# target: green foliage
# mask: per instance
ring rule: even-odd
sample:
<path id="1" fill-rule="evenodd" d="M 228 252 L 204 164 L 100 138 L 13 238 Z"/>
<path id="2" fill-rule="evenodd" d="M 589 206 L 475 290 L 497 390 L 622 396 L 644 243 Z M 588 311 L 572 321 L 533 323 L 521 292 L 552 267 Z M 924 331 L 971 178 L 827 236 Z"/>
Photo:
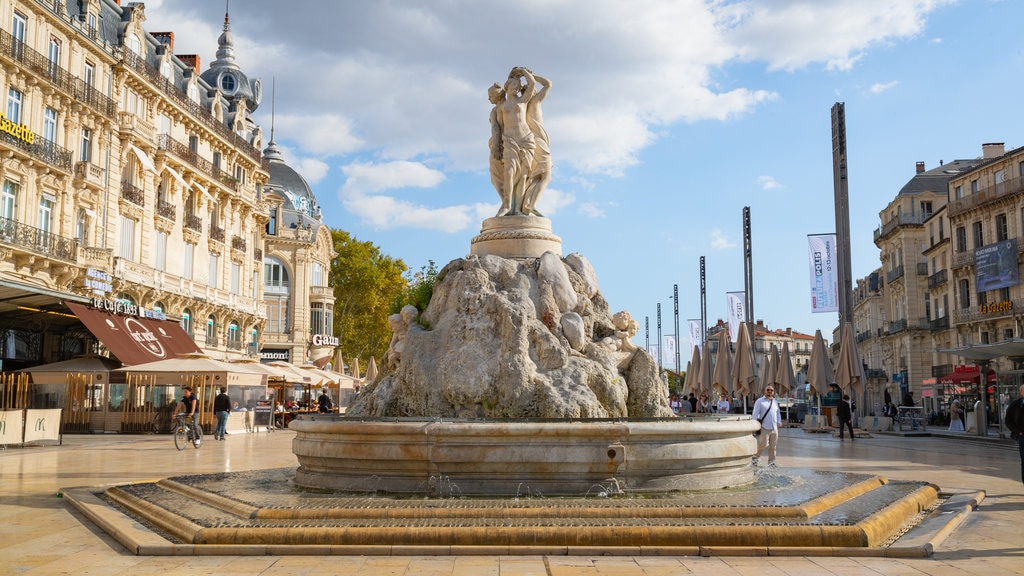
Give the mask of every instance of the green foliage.
<path id="1" fill-rule="evenodd" d="M 365 365 L 371 355 L 380 361 L 387 351 L 391 336 L 391 330 L 387 320 L 392 305 L 408 288 L 408 283 L 404 276 L 408 269 L 402 260 L 382 254 L 379 248 L 370 242 L 361 242 L 343 230 L 332 229 L 331 234 L 337 255 L 332 263 L 330 275 L 336 301 L 334 311 L 334 330 L 340 341 L 341 352 L 347 361 L 360 357 Z"/>
<path id="2" fill-rule="evenodd" d="M 422 267 L 419 271 L 410 276 L 406 274 L 407 287 L 398 299 L 394 301 L 391 308 L 391 313 L 398 313 L 405 305 L 412 304 L 422 313 L 430 302 L 439 272 L 434 261 L 430 259 L 427 266 Z"/>

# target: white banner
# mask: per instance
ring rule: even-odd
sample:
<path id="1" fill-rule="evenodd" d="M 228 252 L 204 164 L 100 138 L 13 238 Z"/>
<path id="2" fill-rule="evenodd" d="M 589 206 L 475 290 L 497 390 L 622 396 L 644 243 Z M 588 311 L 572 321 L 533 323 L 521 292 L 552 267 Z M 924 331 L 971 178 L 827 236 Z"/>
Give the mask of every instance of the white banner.
<path id="1" fill-rule="evenodd" d="M 735 342 L 738 337 L 740 324 L 746 319 L 745 302 L 745 292 L 726 292 L 727 302 L 727 318 L 729 331 L 730 341 Z"/>
<path id="2" fill-rule="evenodd" d="M 660 359 L 659 355 L 660 349 L 659 345 L 656 344 L 649 346 L 648 351 L 652 357 L 656 362 Z"/>
<path id="3" fill-rule="evenodd" d="M 675 357 L 676 351 L 676 339 L 674 335 L 662 335 L 662 347 L 663 357 L 662 365 L 665 367 L 675 369 L 676 367 Z"/>
<path id="4" fill-rule="evenodd" d="M 810 267 L 811 313 L 838 312 L 838 270 L 836 234 L 819 234 L 817 235 L 808 235 L 809 261 Z"/>
<path id="5" fill-rule="evenodd" d="M 703 355 L 703 342 L 702 325 L 701 320 L 697 319 L 698 320 L 688 320 L 690 348 L 689 352 L 692 356 L 692 347 L 696 346 L 700 351 Z"/>
<path id="6" fill-rule="evenodd" d="M 14 444 L 18 444 L 22 443 L 23 413 L 20 409 L 11 411 L 0 411 L 0 445 Z"/>
<path id="7" fill-rule="evenodd" d="M 24 443 L 40 440 L 59 440 L 61 415 L 61 409 L 30 409 L 26 411 L 25 419 L 26 423 L 24 437 Z"/>

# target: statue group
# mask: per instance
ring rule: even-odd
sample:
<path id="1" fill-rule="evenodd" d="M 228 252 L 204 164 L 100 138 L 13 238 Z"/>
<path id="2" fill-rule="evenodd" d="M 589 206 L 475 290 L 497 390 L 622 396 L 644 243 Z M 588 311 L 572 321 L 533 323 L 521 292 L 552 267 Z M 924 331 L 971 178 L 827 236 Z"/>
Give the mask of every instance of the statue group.
<path id="1" fill-rule="evenodd" d="M 504 85 L 493 84 L 488 91 L 489 100 L 494 105 L 490 117 L 492 132 L 489 142 L 491 180 L 501 199 L 501 207 L 496 216 L 525 215 L 541 216 L 535 205 L 551 179 L 552 163 L 547 132 L 544 128 L 541 104 L 551 88 L 551 81 L 523 67 L 514 67 Z"/>

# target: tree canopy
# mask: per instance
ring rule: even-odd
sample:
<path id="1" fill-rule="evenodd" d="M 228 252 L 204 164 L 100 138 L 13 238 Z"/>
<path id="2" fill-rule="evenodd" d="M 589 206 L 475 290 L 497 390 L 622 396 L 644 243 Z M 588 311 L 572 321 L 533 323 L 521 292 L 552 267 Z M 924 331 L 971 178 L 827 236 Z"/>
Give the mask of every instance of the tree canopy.
<path id="1" fill-rule="evenodd" d="M 334 330 L 340 341 L 341 352 L 346 361 L 359 357 L 364 368 L 372 355 L 379 362 L 387 351 L 391 336 L 391 331 L 387 319 L 394 302 L 404 294 L 408 287 L 408 282 L 404 275 L 408 268 L 403 261 L 383 254 L 373 243 L 360 241 L 345 231 L 337 229 L 331 231 L 336 257 L 332 263 L 330 274 L 336 300 L 334 310 Z"/>

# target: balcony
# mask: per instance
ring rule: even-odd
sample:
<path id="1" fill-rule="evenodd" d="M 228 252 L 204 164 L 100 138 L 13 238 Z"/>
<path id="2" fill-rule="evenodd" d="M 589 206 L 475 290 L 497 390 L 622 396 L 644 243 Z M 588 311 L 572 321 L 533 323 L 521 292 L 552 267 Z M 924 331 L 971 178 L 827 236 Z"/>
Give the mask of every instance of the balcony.
<path id="1" fill-rule="evenodd" d="M 947 270 L 943 269 L 928 277 L 928 288 L 931 289 L 938 287 L 945 284 L 948 280 L 947 275 Z"/>
<path id="2" fill-rule="evenodd" d="M 143 190 L 128 182 L 123 182 L 122 185 L 121 197 L 139 207 L 145 207 L 145 194 Z"/>
<path id="3" fill-rule="evenodd" d="M 67 172 L 72 172 L 72 153 L 51 141 L 45 139 L 26 128 L 23 132 L 23 138 L 17 137 L 5 131 L 0 131 L 0 141 L 4 144 L 20 150 L 33 158 L 42 162 L 48 166 Z"/>
<path id="4" fill-rule="evenodd" d="M 184 228 L 198 233 L 202 233 L 202 219 L 192 214 L 185 214 L 183 222 Z"/>
<path id="5" fill-rule="evenodd" d="M 113 100 L 89 85 L 83 80 L 72 75 L 40 53 L 35 51 L 16 39 L 8 31 L 0 30 L 0 60 L 13 62 L 26 71 L 61 92 L 75 102 L 85 105 L 109 119 L 115 119 L 117 106 Z"/>
<path id="6" fill-rule="evenodd" d="M 44 256 L 72 263 L 76 262 L 78 243 L 76 239 L 65 238 L 31 226 L 6 218 L 0 218 L 0 243 L 15 248 L 15 252 L 21 252 Z"/>
<path id="7" fill-rule="evenodd" d="M 175 205 L 164 200 L 157 200 L 156 214 L 161 217 L 171 221 L 176 221 L 176 209 Z"/>
<path id="8" fill-rule="evenodd" d="M 874 241 L 876 242 L 889 236 L 901 227 L 906 226 L 919 226 L 923 225 L 924 220 L 931 216 L 931 214 L 916 213 L 914 214 L 903 214 L 901 213 L 883 224 L 880 228 L 876 229 L 874 233 Z"/>
<path id="9" fill-rule="evenodd" d="M 99 189 L 104 185 L 103 179 L 104 169 L 89 162 L 80 161 L 74 163 L 74 179 L 79 183 L 84 182 L 94 188 Z"/>
<path id="10" fill-rule="evenodd" d="M 218 339 L 216 335 L 212 334 L 206 334 L 205 339 L 205 345 L 209 347 L 218 347 Z"/>
<path id="11" fill-rule="evenodd" d="M 904 266 L 900 265 L 887 273 L 887 283 L 891 283 L 898 279 L 902 278 L 904 275 Z"/>
<path id="12" fill-rule="evenodd" d="M 963 213 L 983 206 L 999 199 L 1019 194 L 1024 190 L 1024 178 L 1017 177 L 1005 180 L 1003 182 L 979 189 L 978 191 L 963 198 L 952 200 L 947 204 L 947 214 L 951 218 Z"/>
<path id="13" fill-rule="evenodd" d="M 238 236 L 232 236 L 231 245 L 232 249 L 245 253 L 247 246 L 246 240 L 242 237 Z"/>
<path id="14" fill-rule="evenodd" d="M 868 330 L 857 334 L 855 338 L 857 343 L 860 343 L 872 337 L 871 330 Z"/>
<path id="15" fill-rule="evenodd" d="M 905 331 L 907 328 L 907 320 L 905 319 L 895 321 L 888 323 L 888 334 L 896 334 Z"/>
<path id="16" fill-rule="evenodd" d="M 949 315 L 943 317 L 931 320 L 928 327 L 931 332 L 938 332 L 949 329 L 950 324 L 949 319 Z"/>
<path id="17" fill-rule="evenodd" d="M 224 229 L 211 224 L 209 228 L 209 235 L 211 239 L 222 244 L 225 242 L 225 238 L 226 234 Z"/>
<path id="18" fill-rule="evenodd" d="M 888 375 L 884 369 L 879 369 L 869 368 L 865 370 L 865 377 L 870 380 L 888 380 Z"/>
<path id="19" fill-rule="evenodd" d="M 235 351 L 243 349 L 243 344 L 241 340 L 236 339 L 232 339 L 228 338 L 225 344 L 226 349 Z"/>

